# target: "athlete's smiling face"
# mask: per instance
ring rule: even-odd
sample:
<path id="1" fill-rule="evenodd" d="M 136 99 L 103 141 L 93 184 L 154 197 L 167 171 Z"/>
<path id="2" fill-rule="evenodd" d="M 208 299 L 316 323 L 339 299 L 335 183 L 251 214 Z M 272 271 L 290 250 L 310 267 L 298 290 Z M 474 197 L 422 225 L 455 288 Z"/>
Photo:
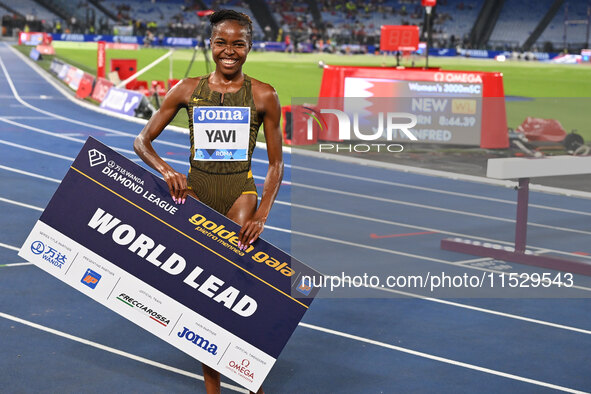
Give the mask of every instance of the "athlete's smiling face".
<path id="1" fill-rule="evenodd" d="M 217 24 L 212 31 L 211 43 L 212 47 L 212 56 L 216 66 L 217 70 L 221 71 L 224 75 L 233 75 L 240 71 L 242 66 L 246 60 L 246 58 L 251 46 L 250 38 L 247 27 L 241 26 L 236 20 L 226 20 Z"/>

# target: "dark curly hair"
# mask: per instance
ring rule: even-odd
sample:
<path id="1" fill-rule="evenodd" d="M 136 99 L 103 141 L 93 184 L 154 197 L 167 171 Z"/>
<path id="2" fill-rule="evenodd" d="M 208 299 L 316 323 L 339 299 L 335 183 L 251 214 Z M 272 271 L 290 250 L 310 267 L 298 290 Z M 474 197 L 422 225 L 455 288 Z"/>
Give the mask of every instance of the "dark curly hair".
<path id="1" fill-rule="evenodd" d="M 242 27 L 246 27 L 248 32 L 249 38 L 249 42 L 252 46 L 253 29 L 252 22 L 249 16 L 243 13 L 228 9 L 222 9 L 211 14 L 209 18 L 212 32 L 213 34 L 213 29 L 220 23 L 226 20 L 234 20 L 238 22 Z"/>

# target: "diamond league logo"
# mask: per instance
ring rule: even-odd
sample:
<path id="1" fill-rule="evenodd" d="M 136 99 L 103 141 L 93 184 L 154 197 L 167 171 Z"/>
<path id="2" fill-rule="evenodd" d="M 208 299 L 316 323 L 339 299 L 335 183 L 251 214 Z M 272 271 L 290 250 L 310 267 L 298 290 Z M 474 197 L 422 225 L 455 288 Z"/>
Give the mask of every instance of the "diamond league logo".
<path id="1" fill-rule="evenodd" d="M 102 163 L 106 162 L 106 156 L 102 153 L 95 149 L 92 149 L 88 151 L 88 155 L 91 168 L 92 167 L 102 164 Z"/>

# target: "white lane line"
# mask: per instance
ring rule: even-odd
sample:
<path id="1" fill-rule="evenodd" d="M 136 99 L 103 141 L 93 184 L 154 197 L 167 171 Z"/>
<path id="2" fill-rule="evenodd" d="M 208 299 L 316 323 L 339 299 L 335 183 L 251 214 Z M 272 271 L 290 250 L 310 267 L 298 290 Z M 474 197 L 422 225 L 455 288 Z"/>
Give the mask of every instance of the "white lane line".
<path id="1" fill-rule="evenodd" d="M 0 313 L 0 317 L 55 335 L 67 339 L 108 352 L 120 356 L 142 363 L 171 372 L 199 380 L 203 380 L 203 376 L 164 364 L 111 347 L 79 337 L 48 327 L 11 315 L 1 312 Z M 222 387 L 241 393 L 249 393 L 249 391 L 237 386 L 224 383 L 222 383 Z"/>
<path id="2" fill-rule="evenodd" d="M 365 199 L 399 205 L 407 206 L 424 209 L 431 210 L 459 215 L 474 217 L 490 220 L 512 223 L 516 223 L 514 219 L 501 218 L 497 216 L 493 216 L 465 211 L 439 207 L 423 204 L 414 203 L 406 201 L 391 199 L 373 196 L 366 194 L 362 194 L 315 186 L 292 182 L 293 186 L 330 193 Z M 580 230 L 556 226 L 540 224 L 539 223 L 527 222 L 529 226 L 545 228 L 560 231 L 591 235 L 591 231 Z"/>
<path id="3" fill-rule="evenodd" d="M 408 173 L 457 181 L 485 184 L 491 186 L 500 186 L 506 188 L 515 188 L 518 182 L 463 174 L 397 164 L 355 157 L 354 158 L 337 154 L 321 153 L 309 150 L 296 148 L 295 151 L 300 155 L 306 157 L 306 156 L 324 160 L 330 160 L 334 162 L 343 162 L 347 164 L 353 164 L 358 167 L 367 166 L 373 168 L 379 168 L 397 172 Z M 530 183 L 530 190 L 539 192 L 562 195 L 569 197 L 583 198 L 588 200 L 591 199 L 591 192 L 546 186 L 537 184 Z M 305 160 L 306 164 L 309 161 Z"/>
<path id="4" fill-rule="evenodd" d="M 58 138 L 80 143 L 85 143 L 85 140 L 77 138 L 75 138 L 65 134 L 52 132 L 32 126 L 17 122 L 11 120 L 4 117 L 0 117 L 0 121 L 19 127 L 23 128 L 43 134 L 52 136 Z"/>
<path id="5" fill-rule="evenodd" d="M 10 120 L 0 116 L 0 121 L 19 127 L 38 133 L 51 136 L 57 138 L 64 139 L 70 141 L 79 143 L 84 144 L 87 140 L 72 137 L 66 134 L 52 132 L 50 131 Z M 121 153 L 136 156 L 135 152 L 132 150 L 122 148 L 112 147 L 112 149 Z M 166 160 L 177 164 L 188 165 L 188 161 L 183 161 L 171 159 Z M 42 153 L 38 151 L 37 153 Z"/>
<path id="6" fill-rule="evenodd" d="M 4 170 L 21 174 L 53 182 L 57 183 L 61 183 L 61 180 L 56 179 L 33 173 L 22 170 L 16 169 L 11 167 L 3 166 L 5 165 L 0 165 L 0 169 L 4 169 Z"/>
<path id="7" fill-rule="evenodd" d="M 122 136 L 133 138 L 137 137 L 137 134 L 127 133 L 122 131 L 96 125 L 82 121 L 80 121 L 49 112 L 41 109 L 24 101 L 19 94 L 1 58 L 0 59 L 0 68 L 2 68 L 10 88 L 13 94 L 15 99 L 28 108 L 34 111 L 38 112 L 56 119 L 99 130 L 108 132 Z M 185 148 L 187 146 L 157 139 L 155 142 L 160 144 Z M 45 79 L 49 82 L 49 80 L 40 74 Z"/>
<path id="8" fill-rule="evenodd" d="M 374 340 L 359 336 L 306 323 L 300 322 L 298 325 L 302 327 L 332 335 L 397 351 L 419 357 L 464 368 L 523 382 L 567 392 L 572 393 L 584 393 L 584 392 L 562 386 L 499 371 L 430 354 Z M 126 358 L 171 372 L 203 381 L 203 376 L 161 363 L 114 348 L 35 323 L 15 316 L 0 312 L 0 317 L 76 342 Z M 248 391 L 233 385 L 222 383 L 222 387 L 243 393 L 248 393 Z"/>
<path id="9" fill-rule="evenodd" d="M 475 199 L 513 205 L 517 204 L 515 200 L 506 200 L 497 198 L 489 197 L 466 193 L 457 192 L 427 187 L 419 186 L 384 180 L 372 178 L 353 175 L 345 173 L 344 174 L 335 172 L 317 169 L 298 166 L 291 167 L 294 169 L 318 173 L 332 176 L 345 178 L 397 187 L 412 189 L 460 197 Z M 583 212 L 575 210 L 560 208 L 537 204 L 530 204 L 527 205 L 531 208 L 536 208 L 580 215 L 591 216 L 591 212 Z"/>
<path id="10" fill-rule="evenodd" d="M 4 264 L 0 265 L 0 267 L 11 267 L 22 266 L 35 265 L 32 263 L 27 262 L 24 262 L 20 263 L 14 263 Z"/>
<path id="11" fill-rule="evenodd" d="M 450 359 L 389 344 L 384 342 L 373 340 L 359 336 L 350 334 L 335 330 L 329 329 L 306 323 L 299 323 L 300 326 L 317 331 L 357 341 L 385 348 L 424 358 L 439 362 L 456 366 L 506 378 L 522 382 L 544 387 L 571 393 L 580 393 L 584 394 L 585 392 L 566 387 L 553 384 L 512 374 L 475 365 Z"/>
<path id="12" fill-rule="evenodd" d="M 0 201 L 11 204 L 27 208 L 39 211 L 43 212 L 42 211 L 45 209 L 32 205 L 13 200 L 0 197 Z"/>
<path id="13" fill-rule="evenodd" d="M 474 306 L 467 304 L 463 304 L 456 302 L 424 296 L 413 293 L 397 290 L 385 288 L 373 288 L 376 290 L 398 294 L 446 305 L 474 311 L 498 316 L 545 326 L 579 333 L 587 335 L 591 335 L 591 330 L 584 329 L 551 322 L 508 313 Z"/>
<path id="14" fill-rule="evenodd" d="M 496 273 L 508 276 L 512 273 L 490 268 L 468 265 L 466 266 L 459 262 L 454 262 L 415 254 L 411 253 L 401 252 L 389 249 L 381 248 L 357 243 L 324 236 L 301 232 L 283 228 L 266 225 L 265 228 L 276 231 L 298 235 L 305 237 L 316 239 L 348 246 L 396 255 L 448 265 L 461 268 L 466 268 L 486 272 Z M 581 286 L 573 285 L 567 288 L 570 289 L 576 289 L 586 291 L 591 291 L 591 288 Z M 567 287 L 563 287 L 564 291 L 566 291 Z"/>
<path id="15" fill-rule="evenodd" d="M 276 200 L 274 204 L 299 208 L 308 210 L 318 212 L 351 218 L 359 220 L 366 221 L 402 227 L 412 229 L 439 233 L 439 234 L 479 240 L 487 242 L 504 244 L 505 245 L 514 245 L 514 243 L 490 238 L 476 236 L 472 234 L 466 234 L 453 232 L 430 227 L 411 225 L 400 222 L 363 216 L 326 209 Z M 537 252 L 545 251 L 575 257 L 591 259 L 591 256 L 582 256 L 567 252 L 539 247 L 532 245 L 528 245 L 528 248 L 537 249 Z"/>
<path id="16" fill-rule="evenodd" d="M 10 250 L 17 251 L 17 252 L 21 249 L 14 246 L 3 243 L 0 243 L 0 247 L 2 247 Z"/>
<path id="17" fill-rule="evenodd" d="M 36 120 L 58 120 L 54 118 L 47 116 L 5 116 L 5 118 L 12 119 L 17 119 Z M 11 98 L 14 98 L 12 95 Z"/>
<path id="18" fill-rule="evenodd" d="M 493 258 L 487 257 L 480 257 L 482 258 L 478 258 L 470 259 L 466 260 L 456 261 L 456 264 L 462 264 L 460 265 L 466 264 L 479 262 L 483 262 L 495 260 Z"/>
<path id="19" fill-rule="evenodd" d="M 72 161 L 75 159 L 75 158 L 58 154 L 46 151 L 33 148 L 19 144 L 14 143 L 0 139 L 0 144 L 2 144 L 33 152 L 49 156 L 67 160 Z"/>

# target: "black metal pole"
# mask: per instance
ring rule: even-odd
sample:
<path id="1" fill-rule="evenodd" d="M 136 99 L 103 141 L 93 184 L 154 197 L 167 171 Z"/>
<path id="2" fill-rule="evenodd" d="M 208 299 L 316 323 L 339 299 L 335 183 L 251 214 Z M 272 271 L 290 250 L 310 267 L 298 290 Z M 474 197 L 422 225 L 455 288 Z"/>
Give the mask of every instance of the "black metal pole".
<path id="1" fill-rule="evenodd" d="M 427 13 L 427 29 L 426 54 L 426 67 L 428 70 L 429 66 L 429 52 L 431 37 L 431 25 L 430 21 L 431 17 L 431 13 L 432 7 L 430 6 L 426 6 L 425 9 Z"/>

